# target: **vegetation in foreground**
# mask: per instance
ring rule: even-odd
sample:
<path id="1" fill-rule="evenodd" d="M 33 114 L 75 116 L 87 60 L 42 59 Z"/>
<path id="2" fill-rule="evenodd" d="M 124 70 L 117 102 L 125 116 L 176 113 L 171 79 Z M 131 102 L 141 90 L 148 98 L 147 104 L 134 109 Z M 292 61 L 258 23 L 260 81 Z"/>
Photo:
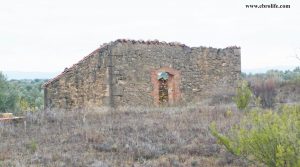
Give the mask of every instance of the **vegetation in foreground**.
<path id="1" fill-rule="evenodd" d="M 230 153 L 246 160 L 256 166 L 281 167 L 300 167 L 300 105 L 293 105 L 291 106 L 283 106 L 277 111 L 258 109 L 253 109 L 244 115 L 240 123 L 232 127 L 226 134 L 222 134 L 217 131 L 216 124 L 212 124 L 211 129 L 212 133 L 218 140 Z"/>
<path id="2" fill-rule="evenodd" d="M 236 111 L 234 106 L 225 106 L 221 107 L 207 106 L 197 107 L 175 108 L 128 108 L 112 111 L 101 109 L 94 111 L 75 111 L 65 112 L 55 111 L 37 112 L 27 115 L 27 125 L 26 130 L 22 124 L 5 124 L 0 127 L 0 166 L 15 166 L 19 165 L 30 166 L 125 166 L 135 167 L 190 166 L 243 166 L 245 163 L 224 151 L 221 147 L 217 145 L 216 141 L 209 131 L 209 126 L 212 121 L 216 121 L 220 130 L 225 131 L 239 120 L 240 113 Z M 232 113 L 230 115 L 226 114 L 227 109 L 231 109 Z"/>
<path id="3" fill-rule="evenodd" d="M 241 81 L 237 89 L 236 96 L 233 98 L 239 110 L 244 111 L 244 113 L 240 122 L 230 128 L 226 133 L 218 132 L 215 122 L 211 124 L 210 129 L 212 135 L 216 137 L 219 143 L 225 147 L 227 151 L 236 156 L 245 160 L 250 164 L 257 166 L 280 167 L 300 167 L 300 105 L 279 105 L 278 100 L 275 108 L 275 98 L 278 87 L 278 78 L 274 80 L 274 76 L 281 76 L 273 74 L 281 74 L 275 71 L 268 78 L 267 78 L 261 78 L 257 76 L 254 79 L 250 77 L 246 78 L 249 81 Z M 279 85 L 283 83 L 288 84 L 292 83 L 299 86 L 297 74 L 294 79 L 283 82 L 280 82 Z M 297 73 L 300 73 L 300 68 L 293 70 Z M 251 102 L 255 106 L 248 107 Z M 249 83 L 252 87 L 252 90 L 249 85 Z M 297 91 L 295 88 L 293 91 Z M 268 108 L 267 110 L 262 108 Z"/>

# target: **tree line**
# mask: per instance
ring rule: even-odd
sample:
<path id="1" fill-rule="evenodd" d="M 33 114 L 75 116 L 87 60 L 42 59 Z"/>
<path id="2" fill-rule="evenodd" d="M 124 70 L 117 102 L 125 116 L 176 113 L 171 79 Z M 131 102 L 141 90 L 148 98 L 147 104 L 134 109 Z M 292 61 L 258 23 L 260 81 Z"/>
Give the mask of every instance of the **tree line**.
<path id="1" fill-rule="evenodd" d="M 20 80 L 7 80 L 6 76 L 1 72 L 0 73 L 0 112 L 11 112 L 16 114 L 24 112 L 31 112 L 41 110 L 43 107 L 43 93 L 42 84 L 46 81 L 41 79 L 27 80 L 28 79 Z"/>
<path id="2" fill-rule="evenodd" d="M 298 67 L 297 67 L 292 70 L 284 70 L 286 71 L 278 70 L 268 70 L 268 71 L 264 73 L 251 74 L 242 73 L 242 77 L 245 79 L 255 79 L 253 78 L 260 79 L 266 79 L 271 78 L 275 80 L 277 81 L 275 82 L 286 83 L 300 83 L 300 66 Z"/>

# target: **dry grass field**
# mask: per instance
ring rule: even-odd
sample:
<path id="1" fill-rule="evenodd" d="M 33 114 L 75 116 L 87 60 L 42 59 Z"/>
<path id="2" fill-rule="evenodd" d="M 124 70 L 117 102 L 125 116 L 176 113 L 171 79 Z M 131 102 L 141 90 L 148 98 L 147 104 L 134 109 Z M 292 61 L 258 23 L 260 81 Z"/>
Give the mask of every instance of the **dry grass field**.
<path id="1" fill-rule="evenodd" d="M 195 106 L 176 108 L 123 108 L 116 110 L 102 109 L 90 111 L 46 111 L 27 114 L 26 121 L 26 129 L 22 123 L 14 124 L 2 123 L 0 126 L 0 166 L 47 166 L 51 167 L 60 166 L 122 167 L 124 166 L 135 167 L 184 167 L 189 166 L 193 167 L 200 166 L 246 166 L 245 162 L 232 156 L 217 145 L 216 141 L 211 135 L 208 128 L 211 122 L 215 121 L 222 132 L 226 132 L 230 126 L 237 123 L 242 114 L 236 111 L 234 105 L 205 106 Z M 233 111 L 228 114 L 228 110 Z"/>

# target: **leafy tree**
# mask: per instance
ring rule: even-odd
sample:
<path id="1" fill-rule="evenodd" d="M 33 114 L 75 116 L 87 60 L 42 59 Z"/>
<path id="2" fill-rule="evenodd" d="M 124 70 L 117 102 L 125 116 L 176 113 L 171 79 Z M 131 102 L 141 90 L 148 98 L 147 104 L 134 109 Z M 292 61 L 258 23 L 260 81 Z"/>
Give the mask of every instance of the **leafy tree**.
<path id="1" fill-rule="evenodd" d="M 0 71 L 0 112 L 15 111 L 16 109 L 18 99 L 18 95 L 15 88 L 8 83 L 6 78 Z"/>
<path id="2" fill-rule="evenodd" d="M 18 91 L 19 98 L 18 107 L 19 105 L 19 110 L 24 111 L 36 111 L 43 108 L 43 91 L 41 87 L 44 82 L 44 80 L 36 79 L 34 80 L 12 80 L 11 79 L 10 84 L 15 86 Z"/>
<path id="3" fill-rule="evenodd" d="M 226 134 L 222 134 L 218 132 L 215 124 L 212 124 L 210 128 L 212 135 L 216 137 L 221 145 L 225 146 L 228 151 L 237 156 L 245 159 L 256 164 L 257 166 L 264 165 L 271 167 L 300 167 L 300 105 L 295 106 L 283 106 L 279 112 L 268 110 L 256 109 L 246 114 L 245 118 L 241 121 L 239 125 L 232 127 L 230 131 Z"/>
<path id="4" fill-rule="evenodd" d="M 30 111 L 36 111 L 43 108 L 43 91 L 41 87 L 45 80 L 36 79 L 34 80 L 12 80 L 8 81 L 4 75 L 0 72 L 0 112 L 12 112 L 17 113 L 15 112 Z"/>

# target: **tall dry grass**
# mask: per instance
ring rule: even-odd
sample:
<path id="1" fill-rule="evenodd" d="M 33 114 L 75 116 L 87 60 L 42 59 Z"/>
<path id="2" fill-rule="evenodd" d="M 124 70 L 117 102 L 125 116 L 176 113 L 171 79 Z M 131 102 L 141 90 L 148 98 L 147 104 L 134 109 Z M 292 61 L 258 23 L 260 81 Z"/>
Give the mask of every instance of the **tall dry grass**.
<path id="1" fill-rule="evenodd" d="M 124 107 L 116 110 L 112 110 L 104 108 L 96 110 L 82 111 L 45 111 L 33 113 L 28 113 L 26 119 L 27 124 L 25 129 L 24 124 L 4 124 L 0 125 L 0 166 L 104 166 L 128 166 L 132 167 L 147 166 L 241 166 L 245 164 L 231 156 L 219 147 L 214 139 L 211 135 L 208 129 L 211 122 L 215 121 L 221 131 L 227 131 L 229 127 L 237 122 L 241 116 L 234 107 L 229 105 L 209 106 L 195 106 L 186 107 L 162 108 Z M 228 110 L 232 111 L 228 115 Z"/>

